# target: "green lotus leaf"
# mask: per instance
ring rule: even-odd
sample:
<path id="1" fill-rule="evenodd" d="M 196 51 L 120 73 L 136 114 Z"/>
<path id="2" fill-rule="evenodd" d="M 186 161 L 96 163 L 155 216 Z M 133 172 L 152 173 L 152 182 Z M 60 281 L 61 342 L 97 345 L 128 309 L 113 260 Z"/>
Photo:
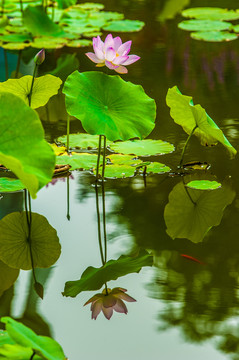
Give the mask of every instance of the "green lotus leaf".
<path id="1" fill-rule="evenodd" d="M 45 105 L 52 96 L 58 93 L 58 90 L 62 82 L 60 78 L 50 75 L 45 75 L 35 79 L 33 89 L 32 91 L 31 106 L 34 109 Z M 0 92 L 8 92 L 12 94 L 16 95 L 22 99 L 27 104 L 29 104 L 29 100 L 28 95 L 29 95 L 32 81 L 32 76 L 28 75 L 22 77 L 19 79 L 10 79 L 4 82 L 0 83 Z"/>
<path id="2" fill-rule="evenodd" d="M 239 33 L 239 23 L 238 25 L 234 25 L 232 30 L 237 33 Z M 239 12 L 238 13 L 239 15 Z"/>
<path id="3" fill-rule="evenodd" d="M 118 32 L 136 32 L 142 30 L 145 24 L 144 22 L 137 20 L 117 20 L 111 22 L 107 25 L 103 27 L 103 30 L 107 31 Z"/>
<path id="4" fill-rule="evenodd" d="M 71 170 L 81 169 L 82 170 L 88 170 L 93 168 L 96 167 L 97 161 L 97 155 L 95 154 L 81 153 L 74 153 L 71 155 L 61 155 L 57 157 L 56 161 L 57 165 L 65 165 L 67 164 L 71 166 Z M 100 163 L 102 163 L 102 157 Z"/>
<path id="5" fill-rule="evenodd" d="M 66 149 L 67 151 L 66 147 L 62 146 L 58 146 L 55 144 L 50 144 L 56 156 L 62 155 L 62 154 L 66 153 Z"/>
<path id="6" fill-rule="evenodd" d="M 7 50 L 22 50 L 30 46 L 32 44 L 28 43 L 19 43 L 15 42 L 17 43 L 8 43 L 1 45 L 1 47 Z"/>
<path id="7" fill-rule="evenodd" d="M 229 41 L 236 40 L 238 35 L 224 31 L 211 31 L 203 32 L 205 31 L 201 31 L 199 32 L 194 32 L 190 34 L 191 38 L 196 39 L 194 40 L 199 40 L 211 42 L 216 42 Z"/>
<path id="8" fill-rule="evenodd" d="M 11 338 L 7 332 L 8 331 L 0 330 L 0 350 L 2 346 L 6 344 L 13 344 L 15 343 Z"/>
<path id="9" fill-rule="evenodd" d="M 97 135 L 92 135 L 84 133 L 80 133 L 76 134 L 70 134 L 69 137 L 69 142 L 70 148 L 87 149 L 98 149 L 99 141 L 99 136 Z M 65 135 L 58 138 L 57 137 L 57 141 L 65 145 L 67 144 L 67 135 Z M 108 141 L 106 142 L 107 146 L 112 142 Z"/>
<path id="10" fill-rule="evenodd" d="M 173 239 L 178 238 L 185 238 L 190 240 L 195 243 L 201 242 L 211 227 L 219 225 L 221 221 L 225 207 L 232 203 L 236 193 L 227 185 L 212 191 L 191 189 L 185 186 L 183 182 L 179 182 L 173 189 L 169 195 L 169 201 L 165 208 L 164 215 L 168 235 Z M 186 177 L 185 183 L 191 182 L 190 181 Z"/>
<path id="11" fill-rule="evenodd" d="M 69 74 L 79 68 L 79 61 L 76 56 L 76 54 L 62 54 L 57 60 L 57 64 L 55 68 L 55 69 L 50 72 L 51 75 L 59 77 L 61 80 L 65 81 Z"/>
<path id="12" fill-rule="evenodd" d="M 39 49 L 41 48 L 50 49 L 59 49 L 63 47 L 67 44 L 68 40 L 65 38 L 56 38 L 48 36 L 44 36 L 44 37 L 35 38 L 33 42 L 31 43 L 31 47 Z"/>
<path id="13" fill-rule="evenodd" d="M 104 177 L 110 179 L 114 179 L 131 177 L 134 176 L 136 169 L 136 168 L 130 165 L 125 165 L 111 164 L 105 166 L 105 170 Z M 99 170 L 99 175 L 102 176 L 102 167 L 100 167 Z M 96 169 L 94 169 L 94 173 L 96 176 Z"/>
<path id="14" fill-rule="evenodd" d="M 77 0 L 56 0 L 57 4 L 58 2 L 58 7 L 61 9 L 65 9 L 71 6 L 76 4 Z"/>
<path id="15" fill-rule="evenodd" d="M 6 192 L 10 192 L 17 191 L 24 189 L 25 187 L 20 180 L 16 179 L 9 178 L 5 177 L 0 177 L 0 193 Z"/>
<path id="16" fill-rule="evenodd" d="M 150 173 L 159 174 L 169 172 L 171 170 L 170 167 L 166 166 L 167 165 L 157 162 L 151 162 L 148 166 L 147 164 L 146 173 Z"/>
<path id="17" fill-rule="evenodd" d="M 104 9 L 104 5 L 100 3 L 96 3 L 86 2 L 87 3 L 79 4 L 77 5 L 79 9 L 82 9 L 90 11 L 91 10 L 100 10 Z M 76 6 L 75 8 L 77 8 Z"/>
<path id="18" fill-rule="evenodd" d="M 65 34 L 63 30 L 62 30 L 60 26 L 54 23 L 47 15 L 43 9 L 42 6 L 29 6 L 24 10 L 23 15 L 23 22 L 25 27 L 30 31 L 33 36 L 42 36 L 63 37 Z"/>
<path id="19" fill-rule="evenodd" d="M 65 360 L 65 356 L 63 351 L 60 345 L 54 340 L 48 337 L 44 336 L 39 336 L 33 331 L 29 328 L 21 323 L 16 321 L 9 317 L 2 317 L 1 320 L 5 325 L 8 333 L 12 340 L 19 345 L 26 348 L 29 348 L 35 351 L 37 355 L 38 355 L 42 358 L 50 360 Z"/>
<path id="20" fill-rule="evenodd" d="M 9 266 L 15 269 L 19 269 L 28 270 L 32 269 L 30 247 L 31 246 L 33 262 L 34 267 L 47 268 L 53 265 L 59 257 L 61 252 L 61 248 L 56 230 L 50 225 L 45 217 L 36 213 L 32 213 L 31 236 L 30 235 L 31 245 L 29 243 L 28 238 L 28 228 L 26 212 L 13 212 L 6 216 L 0 220 L 0 245 L 1 243 L 0 259 Z"/>
<path id="21" fill-rule="evenodd" d="M 55 165 L 55 155 L 49 144 L 44 139 L 44 131 L 40 119 L 35 111 L 25 104 L 23 100 L 13 94 L 0 92 L 0 131 L 1 135 L 0 156 L 0 163 L 10 169 L 22 182 L 30 192 L 32 197 L 35 198 L 37 191 L 49 182 L 52 177 Z"/>
<path id="22" fill-rule="evenodd" d="M 0 28 L 4 28 L 8 25 L 9 21 L 7 16 L 1 16 L 0 19 Z"/>
<path id="23" fill-rule="evenodd" d="M 163 8 L 160 13 L 160 14 L 157 18 L 157 20 L 161 22 L 165 22 L 166 20 L 173 19 L 177 14 L 177 13 L 181 12 L 183 8 L 187 6 L 190 2 L 190 0 L 168 0 L 165 4 Z"/>
<path id="24" fill-rule="evenodd" d="M 186 20 L 179 23 L 178 26 L 180 29 L 190 31 L 202 31 L 206 32 L 207 31 L 215 31 L 230 30 L 232 26 L 230 23 L 221 21 L 205 20 Z"/>
<path id="25" fill-rule="evenodd" d="M 155 125 L 156 109 L 155 101 L 146 95 L 142 87 L 123 80 L 118 76 L 110 76 L 103 73 L 94 71 L 81 73 L 75 71 L 67 78 L 62 92 L 66 95 L 66 106 L 69 114 L 81 120 L 83 126 L 85 131 L 93 135 L 105 135 L 107 139 L 112 141 L 119 140 L 126 140 L 137 137 L 141 139 L 147 136 L 151 132 Z"/>
<path id="26" fill-rule="evenodd" d="M 145 156 L 158 155 L 167 154 L 173 152 L 175 149 L 173 145 L 167 142 L 160 140 L 155 140 L 148 139 L 144 140 L 137 140 L 121 142 L 118 142 L 110 144 L 110 149 L 116 152 L 119 152 L 125 154 L 134 154 L 138 156 Z"/>
<path id="27" fill-rule="evenodd" d="M 208 7 L 198 7 L 194 8 L 190 8 L 183 11 L 182 14 L 185 17 L 190 18 L 203 19 L 214 20 L 218 20 L 223 21 L 221 20 L 227 21 L 239 19 L 239 13 L 233 10 L 223 9 L 224 8 Z"/>
<path id="28" fill-rule="evenodd" d="M 77 48 L 80 47 L 86 47 L 92 45 L 92 41 L 91 40 L 83 39 L 80 39 L 76 40 L 72 40 L 67 42 L 66 46 L 69 47 Z M 99 35 L 102 33 L 97 33 L 97 35 Z"/>
<path id="29" fill-rule="evenodd" d="M 169 89 L 166 98 L 166 102 L 170 109 L 170 114 L 176 123 L 182 126 L 184 130 L 187 134 L 191 134 L 192 130 L 197 126 L 194 133 L 200 140 L 202 145 L 207 145 L 209 146 L 214 145 L 219 142 L 228 149 L 231 156 L 235 156 L 237 152 L 224 135 L 223 133 L 202 107 L 199 105 L 193 105 L 192 97 L 188 96 L 182 95 L 176 86 Z"/>
<path id="30" fill-rule="evenodd" d="M 141 160 L 130 155 L 118 154 L 113 154 L 108 156 L 107 155 L 107 159 L 109 159 L 112 164 L 123 165 L 132 165 L 134 166 L 143 162 Z"/>
<path id="31" fill-rule="evenodd" d="M 3 292 L 11 287 L 18 277 L 19 273 L 19 271 L 18 269 L 14 269 L 10 267 L 1 261 L 0 262 L 0 296 L 1 296 Z M 0 349 L 1 347 L 1 335 L 0 337 Z"/>
<path id="32" fill-rule="evenodd" d="M 220 188 L 222 186 L 221 183 L 217 182 L 218 181 L 202 180 L 193 180 L 186 184 L 187 187 L 195 189 L 204 190 L 214 190 Z"/>
<path id="33" fill-rule="evenodd" d="M 17 360 L 21 359 L 22 360 L 29 360 L 33 354 L 33 350 L 32 349 L 28 347 L 24 347 L 15 343 L 13 344 L 6 344 L 0 347 L 0 359 Z M 34 360 L 42 360 L 42 357 L 36 356 L 34 356 Z"/>
<path id="34" fill-rule="evenodd" d="M 66 282 L 63 294 L 65 296 L 69 296 L 74 297 L 78 295 L 81 291 L 97 290 L 101 288 L 105 283 L 111 280 L 115 280 L 118 278 L 134 272 L 138 273 L 142 267 L 147 266 L 153 266 L 153 258 L 146 250 L 141 250 L 138 255 L 134 257 L 125 255 L 120 256 L 117 260 L 110 260 L 103 266 L 99 268 L 89 267 L 84 271 L 82 275 L 80 280 L 74 281 L 70 281 Z"/>
<path id="35" fill-rule="evenodd" d="M 32 38 L 30 34 L 25 34 L 26 33 L 22 34 L 5 34 L 0 36 L 0 41 L 10 43 L 22 43 L 27 41 L 28 42 L 32 41 Z"/>

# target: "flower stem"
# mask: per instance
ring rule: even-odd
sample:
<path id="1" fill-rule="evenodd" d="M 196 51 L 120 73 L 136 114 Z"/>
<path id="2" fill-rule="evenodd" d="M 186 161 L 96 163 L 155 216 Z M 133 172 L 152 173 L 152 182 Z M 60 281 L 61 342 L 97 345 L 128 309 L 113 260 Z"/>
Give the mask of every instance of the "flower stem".
<path id="1" fill-rule="evenodd" d="M 192 136 L 194 132 L 198 126 L 196 125 L 191 132 L 187 139 L 183 148 L 180 161 L 179 166 L 179 168 L 182 168 L 183 159 L 184 157 L 185 151 L 187 147 L 188 143 Z"/>
<path id="2" fill-rule="evenodd" d="M 18 57 L 17 65 L 15 74 L 15 78 L 19 78 L 18 77 L 20 66 L 22 54 L 22 50 L 19 50 Z"/>
<path id="3" fill-rule="evenodd" d="M 2 8 L 1 11 L 1 15 L 3 18 L 4 14 L 4 4 L 5 0 L 2 0 L 1 7 Z"/>
<path id="4" fill-rule="evenodd" d="M 31 86 L 30 91 L 28 97 L 29 103 L 29 107 L 31 107 L 31 101 L 33 88 L 34 82 L 36 75 L 38 65 L 36 63 L 35 65 L 33 75 Z"/>
<path id="5" fill-rule="evenodd" d="M 5 69 L 5 78 L 7 81 L 9 76 L 8 73 L 9 75 L 8 68 L 8 63 L 7 52 L 5 48 L 4 50 L 4 55 Z"/>
<path id="6" fill-rule="evenodd" d="M 52 21 L 54 21 L 55 11 L 54 1 L 52 1 Z"/>
<path id="7" fill-rule="evenodd" d="M 36 354 L 36 353 L 33 349 L 33 354 L 31 355 L 30 360 L 34 360 L 33 359 Z"/>
<path id="8" fill-rule="evenodd" d="M 96 199 L 96 208 L 97 216 L 98 234 L 98 239 L 100 252 L 102 264 L 103 266 L 105 263 L 105 261 L 103 251 L 101 235 L 100 217 L 99 204 L 99 197 L 97 184 L 95 185 Z"/>
<path id="9" fill-rule="evenodd" d="M 101 145 L 102 135 L 99 135 L 99 139 L 98 152 L 97 162 L 96 175 L 96 182 L 98 181 L 99 175 L 99 166 L 100 162 L 101 150 Z"/>
<path id="10" fill-rule="evenodd" d="M 103 136 L 104 138 L 103 153 L 103 160 L 102 175 L 102 182 L 104 181 L 105 167 L 106 150 L 106 138 L 107 137 Z"/>
<path id="11" fill-rule="evenodd" d="M 105 287 L 106 295 L 108 295 L 108 290 L 107 283 L 105 283 Z"/>
<path id="12" fill-rule="evenodd" d="M 22 0 L 20 0 L 20 9 L 23 16 L 23 5 Z"/>
<path id="13" fill-rule="evenodd" d="M 71 115 L 67 114 L 67 152 L 69 155 L 69 141 L 70 127 L 70 116 Z"/>

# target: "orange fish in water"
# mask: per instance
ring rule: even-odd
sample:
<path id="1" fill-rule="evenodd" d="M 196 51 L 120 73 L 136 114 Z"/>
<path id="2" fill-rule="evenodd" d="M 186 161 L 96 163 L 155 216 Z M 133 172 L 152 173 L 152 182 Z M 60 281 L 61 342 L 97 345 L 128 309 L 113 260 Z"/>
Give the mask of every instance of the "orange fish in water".
<path id="1" fill-rule="evenodd" d="M 205 265 L 205 263 L 189 255 L 181 254 L 181 257 L 183 257 L 192 261 L 196 262 L 200 264 Z"/>

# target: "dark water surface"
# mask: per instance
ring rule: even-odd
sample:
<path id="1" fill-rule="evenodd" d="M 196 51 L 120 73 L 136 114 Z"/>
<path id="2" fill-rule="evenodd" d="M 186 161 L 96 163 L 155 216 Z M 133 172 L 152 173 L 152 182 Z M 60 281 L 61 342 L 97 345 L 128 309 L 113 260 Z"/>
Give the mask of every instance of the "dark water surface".
<path id="1" fill-rule="evenodd" d="M 142 176 L 120 180 L 105 181 L 106 217 L 108 240 L 108 259 L 113 259 L 141 248 L 149 250 L 154 256 L 154 266 L 145 268 L 138 274 L 131 274 L 109 283 L 109 287 L 124 287 L 137 303 L 126 303 L 129 311 L 127 315 L 115 313 L 109 322 L 100 314 L 96 321 L 91 320 L 90 308 L 82 306 L 95 292 L 83 292 L 74 299 L 62 297 L 65 281 L 78 279 L 88 266 L 101 267 L 97 236 L 96 199 L 93 176 L 89 173 L 73 172 L 68 184 L 69 199 L 67 203 L 67 181 L 62 179 L 42 189 L 32 204 L 33 211 L 45 216 L 58 233 L 62 247 L 61 257 L 51 269 L 37 271 L 38 276 L 45 288 L 44 301 L 39 300 L 32 289 L 30 272 L 22 271 L 15 285 L 0 297 L 0 313 L 22 320 L 36 331 L 53 337 L 61 344 L 69 360 L 122 359 L 144 360 L 203 359 L 239 359 L 239 288 L 239 241 L 238 156 L 231 161 L 226 150 L 220 145 L 210 148 L 202 147 L 197 138 L 193 136 L 185 155 L 185 161 L 205 161 L 211 165 L 208 173 L 214 175 L 224 185 L 221 189 L 204 193 L 194 208 L 184 190 L 184 180 L 179 176 L 151 175 L 146 178 L 146 187 Z M 128 19 L 138 19 L 146 22 L 145 28 L 139 33 L 121 35 L 124 41 L 133 39 L 132 52 L 141 56 L 141 60 L 129 67 L 129 74 L 123 78 L 143 86 L 147 94 L 156 100 L 158 109 L 157 122 L 151 137 L 172 142 L 177 150 L 173 153 L 156 159 L 176 170 L 187 135 L 171 118 L 165 100 L 168 88 L 177 85 L 182 93 L 193 96 L 195 104 L 200 103 L 222 130 L 234 147 L 238 150 L 238 106 L 239 60 L 238 40 L 225 43 L 206 43 L 192 40 L 187 33 L 177 28 L 177 23 L 182 19 L 180 15 L 161 24 L 155 20 L 168 1 L 138 0 L 104 0 L 106 10 L 123 12 Z M 66 132 L 65 113 L 58 108 L 49 113 L 48 121 L 42 116 L 47 138 L 51 140 Z M 0 216 L 23 208 L 23 192 L 15 194 L 2 194 Z M 188 6 L 218 6 L 237 9 L 238 1 L 188 1 Z M 85 49 L 78 53 L 80 71 L 95 70 L 94 66 L 84 55 Z M 177 226 L 187 229 L 193 221 L 192 231 L 185 237 L 172 239 L 168 234 L 176 233 Z M 166 214 L 173 210 L 180 215 L 169 222 Z M 72 130 L 76 131 L 81 129 L 78 122 L 72 122 Z M 183 254 L 199 259 L 200 263 L 181 256 Z M 67 204 L 69 208 L 70 222 L 67 218 Z M 192 190 L 191 197 L 198 196 Z M 168 206 L 170 193 L 171 210 Z M 216 226 L 211 226 L 211 218 Z"/>

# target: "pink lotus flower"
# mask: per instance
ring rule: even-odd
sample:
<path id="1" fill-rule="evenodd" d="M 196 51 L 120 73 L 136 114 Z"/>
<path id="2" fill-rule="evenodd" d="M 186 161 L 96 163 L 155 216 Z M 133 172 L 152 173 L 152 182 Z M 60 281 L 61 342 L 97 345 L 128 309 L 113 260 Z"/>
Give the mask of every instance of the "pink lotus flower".
<path id="1" fill-rule="evenodd" d="M 98 35 L 97 38 L 93 38 L 93 45 L 94 53 L 90 52 L 86 54 L 90 60 L 97 64 L 98 67 L 106 65 L 109 69 L 114 70 L 118 73 L 123 74 L 129 72 L 125 66 L 133 63 L 140 59 L 140 57 L 136 55 L 128 55 L 131 47 L 132 41 L 128 41 L 123 44 L 120 37 L 113 38 L 112 34 L 108 34 L 104 43 Z"/>
<path id="2" fill-rule="evenodd" d="M 90 303 L 91 303 L 92 319 L 96 319 L 102 309 L 102 311 L 105 317 L 109 320 L 113 314 L 113 310 L 117 311 L 115 312 L 123 313 L 127 314 L 128 311 L 126 306 L 122 300 L 130 302 L 132 302 L 137 301 L 128 295 L 126 293 L 127 290 L 122 288 L 117 287 L 112 290 L 108 288 L 107 291 L 104 289 L 102 293 L 99 293 L 95 295 L 87 301 L 84 305 L 84 306 Z"/>

